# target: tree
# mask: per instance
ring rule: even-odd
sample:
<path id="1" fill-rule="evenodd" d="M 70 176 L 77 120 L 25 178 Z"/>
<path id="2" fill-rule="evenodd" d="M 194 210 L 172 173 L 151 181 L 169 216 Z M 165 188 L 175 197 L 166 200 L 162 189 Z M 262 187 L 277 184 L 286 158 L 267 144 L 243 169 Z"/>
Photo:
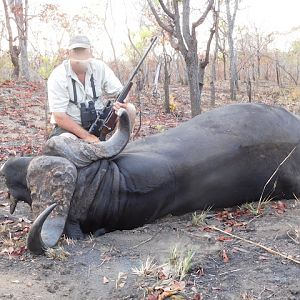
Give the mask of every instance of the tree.
<path id="1" fill-rule="evenodd" d="M 211 67 L 211 72 L 210 76 L 211 78 L 210 84 L 211 90 L 211 102 L 210 100 L 211 107 L 214 107 L 215 105 L 216 93 L 215 85 L 216 77 L 216 66 L 218 53 L 219 47 L 219 16 L 220 0 L 217 0 L 216 4 L 216 8 L 214 9 L 214 13 L 215 33 L 215 46 L 212 60 Z"/>
<path id="2" fill-rule="evenodd" d="M 169 90 L 170 80 L 171 75 L 170 72 L 170 64 L 172 60 L 171 56 L 167 54 L 166 48 L 165 45 L 165 38 L 163 34 L 163 58 L 164 64 L 163 62 L 164 70 L 164 101 L 165 111 L 166 113 L 170 113 L 170 94 Z"/>
<path id="3" fill-rule="evenodd" d="M 237 64 L 237 58 L 234 43 L 233 36 L 236 17 L 238 6 L 240 0 L 233 0 L 234 4 L 233 11 L 231 11 L 231 0 L 225 0 L 226 7 L 226 11 L 228 30 L 228 43 L 229 49 L 230 71 L 230 95 L 232 100 L 236 100 L 237 94 L 238 83 Z"/>
<path id="4" fill-rule="evenodd" d="M 3 0 L 3 3 L 5 15 L 6 26 L 8 34 L 9 48 L 10 56 L 14 67 L 13 76 L 17 78 L 21 77 L 27 80 L 30 80 L 29 67 L 28 54 L 27 50 L 28 38 L 28 0 L 24 0 L 24 5 L 22 0 L 9 0 L 7 3 L 7 0 Z M 12 28 L 11 19 L 13 19 L 15 23 L 18 35 L 15 38 L 13 35 L 13 30 Z M 15 44 L 17 40 L 19 43 Z M 10 16 L 12 13 L 13 17 Z"/>
<path id="5" fill-rule="evenodd" d="M 114 62 L 116 70 L 116 74 L 118 77 L 119 78 L 121 77 L 121 73 L 120 72 L 117 58 L 116 53 L 115 47 L 112 35 L 110 33 L 107 27 L 107 14 L 108 6 L 110 6 L 110 10 L 112 9 L 110 1 L 107 1 L 105 7 L 105 11 L 103 21 L 103 26 L 105 31 L 107 35 L 113 52 Z M 113 17 L 112 12 L 110 18 L 113 19 Z"/>
<path id="6" fill-rule="evenodd" d="M 223 65 L 223 79 L 226 80 L 227 80 L 227 59 L 228 55 L 226 47 L 227 35 L 227 25 L 224 20 L 220 18 L 220 12 L 218 15 L 219 19 L 218 20 L 218 35 L 217 33 L 218 39 L 217 43 L 218 45 L 218 49 L 221 53 Z"/>
<path id="7" fill-rule="evenodd" d="M 214 3 L 214 0 L 209 0 L 205 9 L 201 16 L 195 21 L 190 24 L 190 17 L 191 9 L 189 0 L 173 0 L 171 5 L 166 5 L 162 0 L 158 0 L 160 7 L 159 12 L 151 0 L 147 0 L 148 3 L 158 25 L 169 35 L 171 46 L 175 49 L 181 52 L 185 62 L 187 70 L 191 105 L 191 112 L 193 117 L 200 113 L 201 97 L 199 71 L 198 44 L 196 34 L 196 29 L 204 22 Z M 179 10 L 179 3 L 182 3 L 182 15 Z M 208 42 L 206 52 L 210 46 L 210 42 Z M 182 26 L 181 23 L 181 16 L 182 18 Z"/>

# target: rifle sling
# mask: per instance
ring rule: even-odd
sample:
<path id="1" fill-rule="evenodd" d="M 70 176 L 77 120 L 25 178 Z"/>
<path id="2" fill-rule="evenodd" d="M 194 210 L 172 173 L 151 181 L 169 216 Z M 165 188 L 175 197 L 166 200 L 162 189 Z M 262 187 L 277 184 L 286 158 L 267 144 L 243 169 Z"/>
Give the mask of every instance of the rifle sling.
<path id="1" fill-rule="evenodd" d="M 74 104 L 76 105 L 78 104 L 78 100 L 76 86 L 76 80 L 72 78 L 72 85 L 73 89 L 74 101 L 70 99 L 69 101 Z M 97 101 L 98 97 L 96 95 L 96 91 L 95 87 L 93 74 L 91 74 L 90 81 L 92 89 L 93 96 L 93 100 L 94 102 Z"/>

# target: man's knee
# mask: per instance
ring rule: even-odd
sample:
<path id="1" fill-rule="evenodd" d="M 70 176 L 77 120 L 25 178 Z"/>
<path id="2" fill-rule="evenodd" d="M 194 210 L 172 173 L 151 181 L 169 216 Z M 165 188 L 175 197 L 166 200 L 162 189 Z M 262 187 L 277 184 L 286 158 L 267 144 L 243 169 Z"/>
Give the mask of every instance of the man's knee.
<path id="1" fill-rule="evenodd" d="M 51 133 L 48 138 L 49 139 L 56 136 L 63 136 L 74 139 L 74 140 L 79 138 L 75 135 L 60 127 L 56 126 L 57 127 L 54 127 Z"/>
<path id="2" fill-rule="evenodd" d="M 66 133 L 68 132 L 60 127 L 56 126 L 55 126 L 52 131 L 48 137 L 48 139 L 49 139 L 55 136 L 58 136 L 64 133 Z"/>

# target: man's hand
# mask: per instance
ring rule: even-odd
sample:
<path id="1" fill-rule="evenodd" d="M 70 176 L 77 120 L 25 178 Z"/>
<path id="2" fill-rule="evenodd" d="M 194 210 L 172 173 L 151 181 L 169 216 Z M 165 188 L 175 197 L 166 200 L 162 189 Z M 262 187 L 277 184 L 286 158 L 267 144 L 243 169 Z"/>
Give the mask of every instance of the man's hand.
<path id="1" fill-rule="evenodd" d="M 87 142 L 92 143 L 96 143 L 100 142 L 98 138 L 94 135 L 90 134 L 88 131 L 83 128 L 78 124 L 69 116 L 65 113 L 61 112 L 54 112 L 53 115 L 58 126 L 72 133 L 81 139 Z"/>
<path id="2" fill-rule="evenodd" d="M 125 103 L 115 102 L 113 106 L 113 107 L 116 112 L 121 108 L 127 109 L 127 107 L 128 103 Z"/>
<path id="3" fill-rule="evenodd" d="M 99 138 L 94 135 L 90 134 L 88 135 L 84 138 L 83 137 L 83 141 L 90 143 L 98 143 L 100 142 Z"/>

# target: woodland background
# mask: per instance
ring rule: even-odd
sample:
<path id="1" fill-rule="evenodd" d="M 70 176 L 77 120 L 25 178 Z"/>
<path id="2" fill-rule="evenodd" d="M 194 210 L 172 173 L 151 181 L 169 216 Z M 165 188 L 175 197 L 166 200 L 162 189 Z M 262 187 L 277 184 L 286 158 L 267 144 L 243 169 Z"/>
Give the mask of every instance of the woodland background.
<path id="1" fill-rule="evenodd" d="M 251 14 L 251 0 L 148 0 L 136 1 L 112 0 L 70 1 L 2 0 L 0 7 L 0 163 L 5 162 L 9 157 L 40 154 L 50 131 L 46 84 L 51 71 L 67 57 L 68 39 L 75 34 L 86 34 L 92 40 L 94 56 L 107 62 L 124 84 L 154 35 L 159 37 L 156 46 L 150 53 L 137 77 L 129 98 L 139 109 L 133 139 L 164 131 L 203 112 L 226 104 L 251 102 L 278 105 L 300 115 L 300 23 L 281 31 L 277 29 L 267 31 L 255 22 L 256 16 Z M 9 215 L 9 203 L 4 182 L 0 177 L 0 297 L 6 299 L 143 299 L 154 300 L 165 299 L 173 293 L 173 299 L 288 299 L 292 300 L 300 298 L 299 271 L 300 257 L 299 253 L 300 233 L 299 213 L 300 203 L 298 199 L 270 202 L 268 198 L 258 204 L 252 203 L 236 208 L 213 212 L 197 212 L 181 217 L 170 217 L 131 231 L 111 233 L 100 238 L 77 242 L 63 239 L 57 249 L 43 257 L 34 257 L 26 250 L 26 235 L 31 223 L 31 214 L 28 207 L 18 207 L 16 216 Z M 278 22 L 283 24 L 300 9 L 299 1 L 285 0 Z M 260 247 L 262 245 L 286 256 L 281 256 Z M 246 14 L 252 22 L 248 25 L 242 22 Z M 276 1 L 269 1 L 268 15 L 272 14 L 272 4 Z M 220 227 L 224 232 L 213 231 L 212 226 Z M 244 241 L 228 235 L 232 234 L 242 237 Z M 249 239 L 257 245 L 249 244 Z"/>

